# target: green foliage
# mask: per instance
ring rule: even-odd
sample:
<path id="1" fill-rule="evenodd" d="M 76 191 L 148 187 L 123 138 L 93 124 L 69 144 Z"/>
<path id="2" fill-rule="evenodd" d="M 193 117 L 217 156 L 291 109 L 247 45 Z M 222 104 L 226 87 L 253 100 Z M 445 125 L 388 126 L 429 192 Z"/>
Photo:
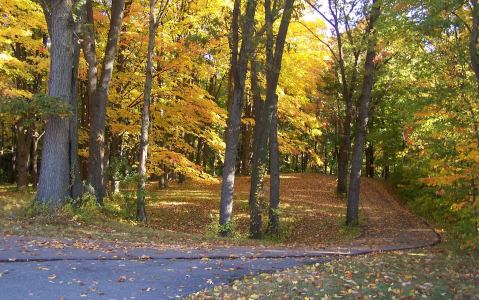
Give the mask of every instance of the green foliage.
<path id="1" fill-rule="evenodd" d="M 238 232 L 235 231 L 235 224 L 234 220 L 226 223 L 227 224 L 220 224 L 219 221 L 219 214 L 215 213 L 211 213 L 209 216 L 210 218 L 210 222 L 206 230 L 206 235 L 212 237 L 216 236 L 221 235 L 227 236 L 233 238 L 238 238 Z"/>
<path id="2" fill-rule="evenodd" d="M 148 191 L 144 190 L 138 191 L 136 188 L 138 183 L 139 177 L 138 173 L 129 166 L 125 160 L 117 159 L 110 170 L 111 174 L 115 180 L 120 181 L 120 186 L 126 187 L 118 193 L 110 193 L 108 198 L 104 202 L 105 211 L 113 214 L 125 220 L 133 221 L 136 217 L 136 201 L 140 192 L 147 198 L 149 195 Z"/>
<path id="3" fill-rule="evenodd" d="M 51 116 L 58 116 L 64 118 L 71 116 L 71 105 L 59 98 L 43 94 L 36 94 L 30 99 L 22 97 L 3 98 L 0 104 L 0 113 L 7 113 L 23 119 L 28 123 L 34 122 L 36 118 L 45 119 Z"/>
<path id="4" fill-rule="evenodd" d="M 110 196 L 104 203 L 105 211 L 119 217 L 124 220 L 128 220 L 131 221 L 135 220 L 136 216 L 136 202 L 137 196 L 136 192 L 130 191 L 124 191 Z"/>
<path id="5" fill-rule="evenodd" d="M 394 173 L 391 179 L 391 183 L 397 188 L 401 198 L 407 205 L 413 211 L 435 225 L 445 228 L 456 237 L 461 239 L 466 242 L 477 240 L 476 227 L 479 220 L 475 213 L 473 205 L 467 205 L 467 199 L 469 198 L 468 187 L 459 182 L 454 185 L 441 187 L 434 187 L 426 185 L 417 180 L 419 172 L 413 173 L 412 169 L 403 168 Z"/>
<path id="6" fill-rule="evenodd" d="M 7 183 L 9 180 L 9 175 L 6 170 L 0 169 L 0 183 Z"/>
<path id="7" fill-rule="evenodd" d="M 110 163 L 108 169 L 108 174 L 113 180 L 120 181 L 128 181 L 129 177 L 134 176 L 134 172 L 132 167 L 129 164 L 126 158 L 122 157 L 115 157 L 110 160 Z"/>
<path id="8" fill-rule="evenodd" d="M 96 199 L 95 195 L 89 193 L 85 193 L 78 199 L 68 199 L 67 203 L 62 209 L 66 214 L 71 216 L 72 220 L 77 221 L 87 221 L 93 219 L 94 215 L 102 214 L 102 209 L 99 205 Z"/>

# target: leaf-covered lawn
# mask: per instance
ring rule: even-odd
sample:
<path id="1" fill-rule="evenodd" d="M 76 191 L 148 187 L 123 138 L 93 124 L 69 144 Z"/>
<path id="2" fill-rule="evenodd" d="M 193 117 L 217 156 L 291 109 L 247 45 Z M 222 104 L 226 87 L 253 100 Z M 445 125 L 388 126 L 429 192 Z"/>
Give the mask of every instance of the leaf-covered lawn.
<path id="1" fill-rule="evenodd" d="M 346 211 L 346 202 L 335 193 L 335 178 L 316 174 L 290 174 L 282 176 L 281 193 L 281 224 L 283 234 L 279 241 L 289 245 L 299 245 L 318 246 L 338 244 L 360 235 L 360 229 L 348 229 L 343 225 Z M 220 184 L 189 183 L 185 185 L 177 185 L 167 190 L 152 190 L 148 210 L 150 214 L 150 226 L 154 228 L 201 234 L 207 233 L 212 234 L 215 226 L 218 221 L 218 211 L 220 195 Z M 249 177 L 238 177 L 235 181 L 235 192 L 233 218 L 236 235 L 240 237 L 247 238 L 249 225 L 249 216 L 248 199 L 250 183 Z M 263 221 L 266 226 L 268 218 L 267 213 L 267 203 L 263 203 Z M 268 184 L 265 184 L 265 195 L 269 194 Z"/>
<path id="2" fill-rule="evenodd" d="M 450 242 L 434 248 L 415 251 L 374 254 L 356 257 L 348 257 L 322 264 L 311 265 L 294 268 L 271 274 L 263 274 L 238 280 L 229 285 L 216 287 L 211 290 L 193 295 L 191 299 L 334 299 L 338 298 L 355 299 L 479 299 L 479 252 L 460 250 Z"/>

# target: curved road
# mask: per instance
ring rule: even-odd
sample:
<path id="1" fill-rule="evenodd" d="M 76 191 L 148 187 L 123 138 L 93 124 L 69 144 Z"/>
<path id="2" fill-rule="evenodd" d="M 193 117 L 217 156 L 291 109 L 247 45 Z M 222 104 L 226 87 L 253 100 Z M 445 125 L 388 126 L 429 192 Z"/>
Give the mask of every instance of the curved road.
<path id="1" fill-rule="evenodd" d="M 9 237 L 0 238 L 0 299 L 160 299 L 179 298 L 212 286 L 230 282 L 246 275 L 270 272 L 302 264 L 319 263 L 332 259 L 333 255 L 315 251 L 304 252 L 296 250 L 236 248 L 225 248 L 210 250 L 174 250 L 162 251 L 145 248 L 123 248 L 117 249 L 116 245 L 88 243 L 94 249 L 82 249 L 75 247 L 73 241 Z"/>

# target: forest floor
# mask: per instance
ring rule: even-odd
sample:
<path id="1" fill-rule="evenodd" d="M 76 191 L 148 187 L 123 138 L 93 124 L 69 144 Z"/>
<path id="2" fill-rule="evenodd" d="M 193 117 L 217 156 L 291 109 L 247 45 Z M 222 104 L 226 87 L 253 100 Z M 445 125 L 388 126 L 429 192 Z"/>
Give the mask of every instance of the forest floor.
<path id="1" fill-rule="evenodd" d="M 134 222 L 135 200 L 135 193 L 126 189 L 121 194 L 105 199 L 105 208 L 100 209 L 90 202 L 79 209 L 69 205 L 62 210 L 53 213 L 44 211 L 42 207 L 32 207 L 33 193 L 21 194 L 13 191 L 13 187 L 0 187 L 0 235 L 22 235 L 63 238 L 80 238 L 104 240 L 118 242 L 132 242 L 142 246 L 149 244 L 159 247 L 180 246 L 190 246 L 207 247 L 213 245 L 235 245 L 305 247 L 319 249 L 341 246 L 358 248 L 397 247 L 407 247 L 433 243 L 437 237 L 429 226 L 401 206 L 388 190 L 387 186 L 380 181 L 364 179 L 362 183 L 360 216 L 362 225 L 358 228 L 350 228 L 344 225 L 346 202 L 344 198 L 336 194 L 335 189 L 336 182 L 334 177 L 317 174 L 289 174 L 281 176 L 281 224 L 282 234 L 279 238 L 266 236 L 260 240 L 248 240 L 249 214 L 248 203 L 249 177 L 238 177 L 236 181 L 234 203 L 234 224 L 235 238 L 219 239 L 216 234 L 217 230 L 220 187 L 219 183 L 210 184 L 189 181 L 183 184 L 173 184 L 167 190 L 157 190 L 155 184 L 150 184 L 147 199 L 148 225 L 144 226 Z M 267 209 L 264 209 L 263 220 L 267 223 Z M 269 187 L 265 184 L 265 194 L 268 195 Z"/>

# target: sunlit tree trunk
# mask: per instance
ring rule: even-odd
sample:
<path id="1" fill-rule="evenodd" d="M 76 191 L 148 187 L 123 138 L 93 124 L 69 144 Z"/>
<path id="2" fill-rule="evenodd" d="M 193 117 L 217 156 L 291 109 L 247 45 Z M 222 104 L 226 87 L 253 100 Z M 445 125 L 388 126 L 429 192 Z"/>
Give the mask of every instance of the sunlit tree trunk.
<path id="1" fill-rule="evenodd" d="M 150 120 L 150 108 L 153 77 L 153 58 L 155 43 L 156 31 L 165 13 L 170 0 L 161 1 L 161 3 L 158 14 L 155 19 L 155 8 L 157 0 L 149 0 L 149 26 L 148 45 L 146 65 L 145 73 L 146 77 L 144 88 L 144 101 L 142 111 L 142 117 L 140 142 L 138 174 L 139 178 L 138 182 L 137 201 L 137 213 L 136 215 L 137 221 L 143 222 L 147 221 L 145 198 L 145 183 L 147 176 L 147 170 L 146 166 L 147 162 L 148 144 Z"/>
<path id="2" fill-rule="evenodd" d="M 232 51 L 231 65 L 231 69 L 233 80 L 233 93 L 229 110 L 228 121 L 226 132 L 226 147 L 221 189 L 220 212 L 220 227 L 229 228 L 227 225 L 231 222 L 233 206 L 233 198 L 237 156 L 238 152 L 239 137 L 241 128 L 241 121 L 242 101 L 244 92 L 248 59 L 251 47 L 254 25 L 254 19 L 257 0 L 248 0 L 242 28 L 242 40 L 240 53 L 238 55 L 239 37 L 239 19 L 241 12 L 241 0 L 235 0 L 232 20 L 231 35 L 231 43 L 230 47 Z M 229 230 L 221 230 L 220 235 L 230 235 Z"/>
<path id="3" fill-rule="evenodd" d="M 50 116 L 47 120 L 45 126 L 45 134 L 43 138 L 42 156 L 38 190 L 35 201 L 47 204 L 51 206 L 57 206 L 61 205 L 69 194 L 70 174 L 69 145 L 69 119 L 57 116 Z M 72 16 L 73 0 L 53 0 L 51 1 L 41 1 L 46 18 L 51 41 L 50 58 L 49 89 L 48 94 L 53 97 L 57 97 L 65 102 L 69 102 L 72 84 L 74 80 L 72 71 L 74 50 L 73 43 L 73 20 Z"/>

